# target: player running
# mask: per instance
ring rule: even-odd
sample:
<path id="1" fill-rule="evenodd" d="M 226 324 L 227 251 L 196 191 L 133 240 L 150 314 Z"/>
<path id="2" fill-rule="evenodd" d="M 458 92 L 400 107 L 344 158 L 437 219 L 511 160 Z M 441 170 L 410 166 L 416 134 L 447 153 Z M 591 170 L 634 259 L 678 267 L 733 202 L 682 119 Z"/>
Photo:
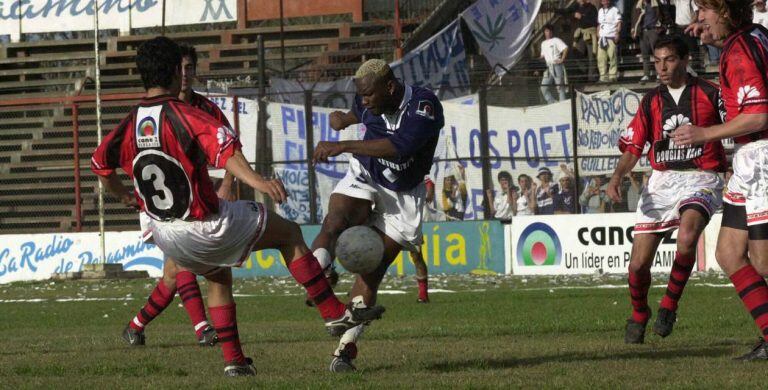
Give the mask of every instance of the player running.
<path id="1" fill-rule="evenodd" d="M 629 268 L 629 288 L 633 311 L 626 324 L 625 343 L 643 343 L 647 324 L 650 317 L 647 295 L 651 282 L 651 266 L 657 249 L 666 231 L 678 229 L 677 248 L 665 296 L 663 297 L 653 331 L 664 338 L 671 333 L 675 322 L 678 303 L 696 260 L 696 248 L 698 239 L 711 217 L 721 205 L 723 182 L 717 172 L 723 172 L 727 165 L 723 145 L 718 141 L 706 143 L 702 146 L 679 146 L 670 139 L 670 133 L 680 126 L 696 125 L 707 126 L 721 123 L 719 107 L 719 91 L 716 85 L 687 73 L 689 51 L 685 42 L 680 37 L 662 37 L 654 45 L 654 66 L 662 84 L 648 92 L 641 101 L 638 111 L 619 141 L 619 148 L 623 153 L 606 190 L 608 196 L 615 202 L 621 201 L 620 187 L 622 179 L 630 172 L 641 156 L 646 144 L 650 144 L 648 155 L 653 171 L 648 183 L 641 193 L 637 208 L 632 251 Z"/>
<path id="2" fill-rule="evenodd" d="M 734 137 L 736 149 L 733 159 L 733 172 L 724 194 L 724 211 L 716 249 L 716 257 L 720 266 L 728 275 L 763 336 L 751 351 L 737 358 L 741 360 L 768 360 L 768 344 L 764 338 L 768 333 L 768 286 L 764 278 L 768 273 L 768 30 L 752 23 L 751 0 L 696 0 L 699 10 L 699 23 L 694 29 L 705 43 L 723 45 L 719 71 L 722 97 L 726 112 L 726 123 L 708 127 L 690 126 L 678 128 L 671 137 L 678 145 L 696 145 L 715 140 Z"/>
<path id="3" fill-rule="evenodd" d="M 329 211 L 324 219 L 321 231 L 312 244 L 314 253 L 323 268 L 329 268 L 334 258 L 333 250 L 338 237 L 347 227 L 368 224 L 378 231 L 384 242 L 385 250 L 381 265 L 371 274 L 357 276 L 350 296 L 362 295 L 367 306 L 375 304 L 378 287 L 390 264 L 402 250 L 419 250 L 423 239 L 421 230 L 426 188 L 423 178 L 429 173 L 440 130 L 444 123 L 442 106 L 435 95 L 427 89 L 403 84 L 397 80 L 387 63 L 381 59 L 368 60 L 358 68 L 354 78 L 357 94 L 352 109 L 346 113 L 337 111 L 330 114 L 330 126 L 336 130 L 341 130 L 353 124 L 362 123 L 366 128 L 364 139 L 359 141 L 321 142 L 315 147 L 313 163 L 325 162 L 331 157 L 344 153 L 352 153 L 347 174 L 337 185 L 329 199 Z M 355 342 L 364 329 L 362 325 L 345 332 L 329 368 L 334 372 L 354 370 L 352 362 L 357 353 Z"/>
<path id="4" fill-rule="evenodd" d="M 144 331 L 147 325 L 166 308 L 172 303 L 174 295 L 173 291 L 177 291 L 182 300 L 185 309 L 193 325 L 200 346 L 214 346 L 218 340 L 215 330 L 208 322 L 205 312 L 201 290 L 197 282 L 196 275 L 189 271 L 180 269 L 172 258 L 165 258 L 163 268 L 163 275 L 144 306 L 126 327 L 122 334 L 124 340 L 131 345 L 136 346 L 145 345 L 145 336 Z M 226 117 L 216 104 L 193 90 L 192 86 L 196 78 L 197 54 L 194 47 L 181 43 L 182 63 L 182 73 L 181 90 L 178 96 L 180 100 L 203 111 L 229 128 L 231 127 Z M 217 196 L 222 199 L 233 200 L 231 196 L 234 177 L 227 171 L 217 191 Z M 145 213 L 141 213 L 142 231 L 150 219 Z M 151 241 L 149 235 L 142 237 L 147 241 Z"/>
<path id="5" fill-rule="evenodd" d="M 346 306 L 337 299 L 322 273 L 322 269 L 304 242 L 298 225 L 282 218 L 259 203 L 250 201 L 231 202 L 217 197 L 207 171 L 207 165 L 225 169 L 249 186 L 269 196 L 278 203 L 286 201 L 286 192 L 280 179 L 266 179 L 252 170 L 242 154 L 239 140 L 231 129 L 203 112 L 182 102 L 177 98 L 181 84 L 181 52 L 178 45 L 166 37 L 157 37 L 142 44 L 137 51 L 136 61 L 147 95 L 97 148 L 92 159 L 92 169 L 104 186 L 127 206 L 139 208 L 151 218 L 148 227 L 157 246 L 180 267 L 204 276 L 209 282 L 208 297 L 209 311 L 226 361 L 225 376 L 255 375 L 251 358 L 245 358 L 240 345 L 232 289 L 231 267 L 240 266 L 252 251 L 273 248 L 280 250 L 293 277 L 306 288 L 318 308 L 331 335 L 339 335 L 351 327 L 380 317 L 384 310 L 380 307 L 366 307 L 360 303 Z M 116 173 L 119 166 L 134 183 L 135 196 L 130 194 Z"/>

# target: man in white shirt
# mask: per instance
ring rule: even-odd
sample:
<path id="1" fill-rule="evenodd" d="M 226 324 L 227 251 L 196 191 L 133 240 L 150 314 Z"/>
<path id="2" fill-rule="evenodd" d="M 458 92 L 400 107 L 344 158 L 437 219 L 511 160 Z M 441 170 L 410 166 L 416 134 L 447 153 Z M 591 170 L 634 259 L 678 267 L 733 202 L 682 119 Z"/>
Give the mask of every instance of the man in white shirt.
<path id="1" fill-rule="evenodd" d="M 766 8 L 766 0 L 755 0 L 753 4 L 754 8 L 753 9 L 753 23 L 762 25 L 768 29 L 768 11 Z"/>
<path id="2" fill-rule="evenodd" d="M 599 42 L 597 59 L 598 63 L 598 68 L 601 82 L 612 82 L 617 80 L 618 70 L 617 44 L 620 36 L 622 18 L 619 9 L 612 5 L 612 0 L 601 0 L 601 7 L 598 13 L 598 38 Z"/>
<path id="3" fill-rule="evenodd" d="M 698 51 L 698 44 L 696 38 L 684 33 L 687 27 L 698 20 L 698 7 L 694 0 L 674 0 L 675 8 L 675 14 L 676 34 L 681 37 L 688 47 L 691 61 L 690 64 L 694 69 L 700 69 L 700 62 L 697 55 Z"/>
<path id="4" fill-rule="evenodd" d="M 567 78 L 564 63 L 568 50 L 568 46 L 560 39 L 553 36 L 553 26 L 548 24 L 544 26 L 545 39 L 541 44 L 541 57 L 546 61 L 547 69 L 543 75 L 541 85 L 541 91 L 544 98 L 549 105 L 556 102 L 550 91 L 550 87 L 553 83 L 558 91 L 560 102 L 566 98 L 566 88 Z"/>

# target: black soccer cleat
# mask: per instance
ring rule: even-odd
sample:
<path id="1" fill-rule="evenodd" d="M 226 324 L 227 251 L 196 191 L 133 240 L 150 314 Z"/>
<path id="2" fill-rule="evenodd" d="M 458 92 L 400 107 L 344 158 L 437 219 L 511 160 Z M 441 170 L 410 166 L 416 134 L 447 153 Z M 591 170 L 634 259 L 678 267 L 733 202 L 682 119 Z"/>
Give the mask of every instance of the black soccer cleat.
<path id="1" fill-rule="evenodd" d="M 768 343 L 761 336 L 756 344 L 750 352 L 735 358 L 733 360 L 745 361 L 768 360 Z"/>
<path id="2" fill-rule="evenodd" d="M 241 364 L 234 362 L 227 363 L 224 369 L 224 373 L 227 377 L 250 376 L 255 376 L 257 372 L 252 359 L 246 356 L 244 364 Z"/>
<path id="3" fill-rule="evenodd" d="M 380 319 L 385 310 L 384 306 L 375 306 L 369 307 L 364 304 L 362 296 L 357 296 L 348 303 L 345 311 L 341 317 L 326 321 L 325 325 L 326 329 L 331 336 L 338 337 L 342 336 L 346 330 L 361 324 Z"/>
<path id="4" fill-rule="evenodd" d="M 122 337 L 129 345 L 134 346 L 141 346 L 145 345 L 145 336 L 143 331 L 137 331 L 128 324 L 122 332 Z"/>
<path id="5" fill-rule="evenodd" d="M 628 344 L 643 344 L 646 328 L 646 324 L 636 322 L 630 318 L 629 318 L 626 325 L 624 341 Z"/>
<path id="6" fill-rule="evenodd" d="M 654 333 L 662 337 L 668 337 L 672 332 L 673 328 L 676 321 L 676 312 L 665 308 L 659 308 L 657 318 L 654 324 L 653 329 Z"/>
<path id="7" fill-rule="evenodd" d="M 218 337 L 217 334 L 212 326 L 208 325 L 202 332 L 200 337 L 198 340 L 198 345 L 202 347 L 211 346 L 211 347 L 216 345 L 218 341 Z"/>
<path id="8" fill-rule="evenodd" d="M 355 343 L 350 343 L 345 345 L 344 349 L 338 353 L 338 355 L 334 354 L 330 364 L 329 371 L 336 373 L 340 373 L 356 371 L 357 369 L 352 362 L 356 356 L 357 352 Z"/>

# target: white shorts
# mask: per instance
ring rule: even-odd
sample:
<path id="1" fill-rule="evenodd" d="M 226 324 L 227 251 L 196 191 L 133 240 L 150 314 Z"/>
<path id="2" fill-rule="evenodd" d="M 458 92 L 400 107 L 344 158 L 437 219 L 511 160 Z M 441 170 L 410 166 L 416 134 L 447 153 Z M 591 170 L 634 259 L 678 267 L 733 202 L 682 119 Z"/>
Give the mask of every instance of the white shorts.
<path id="1" fill-rule="evenodd" d="M 426 185 L 422 182 L 411 190 L 398 192 L 390 190 L 374 182 L 369 173 L 355 158 L 351 158 L 346 175 L 336 186 L 333 192 L 355 198 L 368 200 L 373 203 L 373 213 L 369 223 L 397 242 L 406 250 L 418 250 L 423 241 L 422 232 L 422 216 L 426 195 Z"/>
<path id="2" fill-rule="evenodd" d="M 711 217 L 722 204 L 721 198 L 723 189 L 723 181 L 717 173 L 709 171 L 682 171 L 669 170 L 665 171 L 653 171 L 647 186 L 643 190 L 637 205 L 635 231 L 637 233 L 646 233 L 663 232 L 677 228 L 680 223 L 681 209 L 686 206 L 697 205 Z"/>
<path id="3" fill-rule="evenodd" d="M 219 213 L 211 215 L 203 221 L 186 221 L 182 220 L 160 221 L 142 217 L 142 228 L 147 228 L 154 242 L 163 252 L 165 256 L 173 258 L 178 265 L 198 274 L 204 275 L 220 267 L 239 267 L 250 254 L 253 247 L 264 233 L 267 221 L 267 212 L 262 204 L 251 201 L 239 201 L 231 202 L 219 199 Z"/>
<path id="4" fill-rule="evenodd" d="M 768 140 L 759 140 L 740 147 L 733 156 L 733 174 L 728 183 L 724 196 L 724 201 L 730 205 L 745 207 L 746 217 L 746 226 L 750 226 L 768 223 Z"/>

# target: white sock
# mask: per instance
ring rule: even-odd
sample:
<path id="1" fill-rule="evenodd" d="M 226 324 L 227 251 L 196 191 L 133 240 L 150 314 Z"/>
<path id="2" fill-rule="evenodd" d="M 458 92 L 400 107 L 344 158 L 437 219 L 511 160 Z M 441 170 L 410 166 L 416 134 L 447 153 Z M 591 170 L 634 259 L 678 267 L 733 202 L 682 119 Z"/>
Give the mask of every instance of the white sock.
<path id="1" fill-rule="evenodd" d="M 312 252 L 323 270 L 324 270 L 330 266 L 333 260 L 331 257 L 330 253 L 327 249 L 323 248 L 319 248 Z"/>
<path id="2" fill-rule="evenodd" d="M 347 344 L 352 343 L 356 343 L 362 335 L 366 326 L 365 324 L 361 324 L 347 330 L 341 337 L 339 345 L 337 349 L 334 353 L 335 356 L 339 356 L 344 349 Z"/>

